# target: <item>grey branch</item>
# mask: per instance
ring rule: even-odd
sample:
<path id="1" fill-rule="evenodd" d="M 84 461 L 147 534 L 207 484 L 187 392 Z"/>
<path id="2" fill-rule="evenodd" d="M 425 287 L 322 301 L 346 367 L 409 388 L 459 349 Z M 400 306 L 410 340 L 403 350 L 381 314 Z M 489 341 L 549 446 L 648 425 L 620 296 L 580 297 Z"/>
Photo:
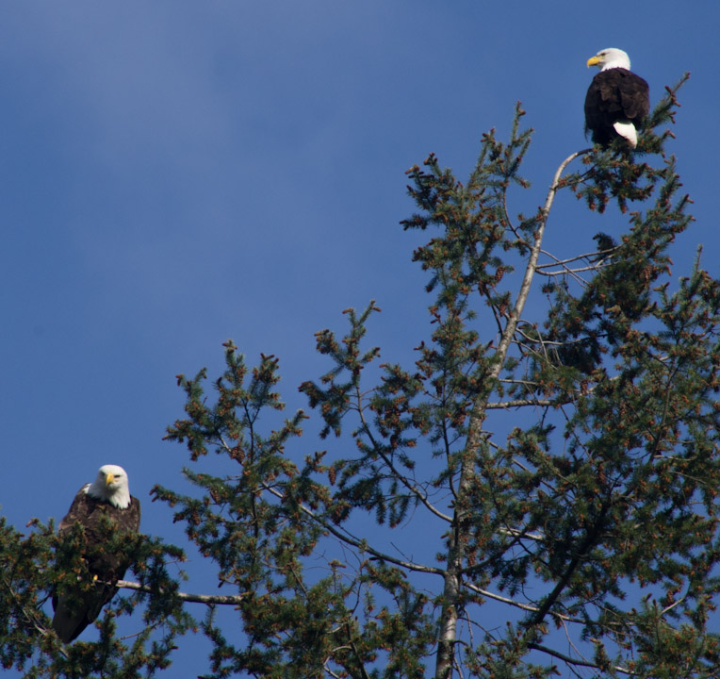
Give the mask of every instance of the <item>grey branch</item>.
<path id="1" fill-rule="evenodd" d="M 240 604 L 246 595 L 242 594 L 238 595 L 212 595 L 198 594 L 178 592 L 177 595 L 180 599 L 187 602 L 198 603 L 209 605 L 236 605 Z M 150 588 L 139 583 L 124 580 L 120 580 L 116 583 L 118 587 L 132 590 L 150 592 Z"/>
<path id="2" fill-rule="evenodd" d="M 545 399 L 520 399 L 501 402 L 489 402 L 486 406 L 487 410 L 496 409 L 505 409 L 515 407 L 533 406 L 544 407 L 548 407 L 556 404 L 556 401 Z"/>

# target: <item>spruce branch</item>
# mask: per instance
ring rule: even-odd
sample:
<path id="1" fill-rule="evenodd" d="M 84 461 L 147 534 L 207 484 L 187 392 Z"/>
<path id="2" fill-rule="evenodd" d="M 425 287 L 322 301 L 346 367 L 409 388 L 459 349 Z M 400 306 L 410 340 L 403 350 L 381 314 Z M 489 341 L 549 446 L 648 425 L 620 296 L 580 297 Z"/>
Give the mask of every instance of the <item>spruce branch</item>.
<path id="1" fill-rule="evenodd" d="M 357 395 L 358 402 L 357 409 L 362 425 L 362 429 L 367 436 L 374 450 L 387 466 L 392 473 L 394 478 L 402 483 L 414 497 L 434 515 L 444 521 L 450 523 L 453 519 L 439 510 L 428 500 L 427 494 L 423 492 L 414 484 L 410 480 L 406 475 L 397 470 L 393 462 L 386 454 L 383 447 L 373 434 L 371 429 L 365 417 L 365 413 L 361 403 L 359 392 Z"/>
<path id="2" fill-rule="evenodd" d="M 570 665 L 580 667 L 586 667 L 601 670 L 606 669 L 595 662 L 585 660 L 577 659 L 540 644 L 531 641 L 528 645 L 529 648 L 540 651 L 558 659 Z M 637 676 L 637 674 L 626 668 L 619 666 L 612 666 L 613 671 L 631 676 Z"/>

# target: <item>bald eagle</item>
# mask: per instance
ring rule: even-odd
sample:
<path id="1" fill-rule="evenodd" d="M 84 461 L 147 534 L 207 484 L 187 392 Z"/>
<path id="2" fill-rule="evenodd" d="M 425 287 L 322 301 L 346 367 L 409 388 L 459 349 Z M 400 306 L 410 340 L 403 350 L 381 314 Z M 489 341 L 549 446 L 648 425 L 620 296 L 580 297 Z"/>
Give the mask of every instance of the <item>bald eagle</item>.
<path id="1" fill-rule="evenodd" d="M 52 600 L 54 615 L 52 627 L 63 642 L 68 643 L 77 638 L 82 631 L 98 617 L 103 606 L 109 602 L 117 591 L 116 582 L 121 579 L 130 564 L 128 559 L 106 551 L 103 547 L 108 529 L 113 522 L 120 533 L 138 533 L 141 513 L 139 501 L 130 495 L 127 475 L 123 468 L 116 465 L 103 465 L 94 481 L 83 486 L 75 497 L 68 512 L 59 525 L 59 532 L 61 536 L 77 524 L 83 525 L 85 541 L 83 556 L 90 574 L 97 581 L 89 591 L 68 592 L 64 594 L 54 593 Z"/>
<path id="2" fill-rule="evenodd" d="M 587 67 L 596 66 L 602 70 L 593 79 L 586 94 L 585 106 L 586 134 L 591 131 L 593 143 L 607 147 L 617 137 L 624 138 L 632 149 L 637 146 L 637 129 L 649 112 L 649 86 L 645 80 L 630 71 L 630 61 L 628 55 L 620 49 L 610 48 L 601 51 L 587 61 Z"/>

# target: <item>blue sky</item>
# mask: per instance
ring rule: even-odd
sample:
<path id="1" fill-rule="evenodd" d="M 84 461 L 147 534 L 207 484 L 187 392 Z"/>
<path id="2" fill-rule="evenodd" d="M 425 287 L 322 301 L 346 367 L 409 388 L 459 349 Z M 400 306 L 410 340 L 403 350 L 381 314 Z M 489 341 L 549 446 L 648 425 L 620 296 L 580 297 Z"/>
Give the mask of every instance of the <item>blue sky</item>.
<path id="1" fill-rule="evenodd" d="M 601 48 L 613 46 L 628 50 L 635 70 L 650 82 L 652 103 L 687 70 L 693 76 L 681 92 L 673 151 L 697 221 L 675 248 L 676 276 L 686 273 L 700 242 L 705 266 L 717 277 L 720 242 L 715 218 L 720 150 L 717 28 L 720 9 L 715 3 L 639 2 L 578 3 L 377 1 L 173 2 L 7 3 L 0 24 L 0 210 L 4 240 L 0 253 L 2 473 L 0 495 L 3 513 L 19 528 L 33 517 L 61 519 L 77 489 L 104 463 L 121 463 L 130 475 L 132 492 L 143 501 L 143 531 L 181 542 L 168 508 L 147 498 L 154 483 L 185 490 L 179 468 L 188 461 L 183 447 L 161 441 L 166 426 L 182 414 L 183 395 L 176 385 L 176 373 L 194 374 L 206 364 L 214 376 L 222 367 L 222 343 L 231 336 L 253 364 L 261 351 L 280 356 L 283 394 L 291 411 L 304 406 L 296 387 L 328 367 L 315 355 L 313 333 L 326 327 L 344 330 L 341 310 L 376 299 L 383 312 L 371 323 L 371 343 L 383 346 L 383 360 L 409 361 L 411 348 L 427 333 L 423 274 L 409 258 L 419 236 L 403 232 L 398 222 L 414 210 L 405 192 L 405 170 L 434 152 L 463 179 L 475 161 L 482 133 L 493 127 L 506 139 L 516 101 L 522 101 L 535 135 L 524 170 L 534 189 L 518 195 L 511 211 L 531 211 L 541 202 L 556 166 L 573 151 L 584 148 L 582 104 L 591 76 L 584 62 Z M 595 231 L 617 232 L 625 222 L 614 214 L 589 217 L 568 194 L 560 195 L 549 226 L 548 244 L 569 252 L 590 250 Z M 203 583 L 200 570 L 189 591 L 215 590 Z"/>

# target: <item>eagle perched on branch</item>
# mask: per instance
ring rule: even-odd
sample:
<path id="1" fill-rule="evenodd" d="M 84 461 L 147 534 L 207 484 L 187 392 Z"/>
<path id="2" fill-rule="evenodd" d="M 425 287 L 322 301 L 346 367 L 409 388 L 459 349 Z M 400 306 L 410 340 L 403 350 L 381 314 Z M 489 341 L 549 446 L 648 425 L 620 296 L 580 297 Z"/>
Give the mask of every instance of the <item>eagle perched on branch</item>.
<path id="1" fill-rule="evenodd" d="M 593 79 L 587 92 L 585 103 L 586 134 L 592 132 L 592 142 L 607 147 L 617 137 L 623 138 L 631 148 L 637 147 L 637 129 L 648 115 L 650 108 L 648 83 L 641 77 L 630 71 L 630 59 L 625 51 L 614 48 L 607 48 L 599 52 L 587 61 L 587 67 L 596 66 L 602 70 Z"/>
<path id="2" fill-rule="evenodd" d="M 98 617 L 104 605 L 110 601 L 117 591 L 116 582 L 122 578 L 130 564 L 129 559 L 102 548 L 108 540 L 108 530 L 114 526 L 119 533 L 138 533 L 141 514 L 139 501 L 130 495 L 127 474 L 122 467 L 115 465 L 104 465 L 100 469 L 95 480 L 83 486 L 75 497 L 68 512 L 59 524 L 59 535 L 66 533 L 77 524 L 82 525 L 85 539 L 83 558 L 94 581 L 93 587 L 53 594 L 52 601 L 54 615 L 52 626 L 60 639 L 65 643 L 73 641 Z"/>

